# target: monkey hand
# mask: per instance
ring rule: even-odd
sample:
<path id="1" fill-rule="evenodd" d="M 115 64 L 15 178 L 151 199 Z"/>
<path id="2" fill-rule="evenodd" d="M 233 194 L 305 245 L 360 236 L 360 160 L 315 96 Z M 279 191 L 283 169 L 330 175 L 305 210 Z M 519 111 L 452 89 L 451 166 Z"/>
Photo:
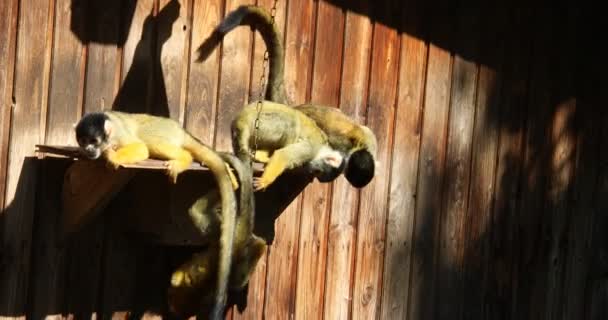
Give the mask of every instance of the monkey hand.
<path id="1" fill-rule="evenodd" d="M 122 163 L 121 163 L 119 157 L 118 159 L 116 152 L 112 149 L 106 150 L 105 157 L 107 161 L 106 163 L 109 168 L 116 170 L 120 167 Z"/>
<path id="2" fill-rule="evenodd" d="M 269 186 L 271 182 L 266 181 L 263 177 L 253 177 L 253 185 L 254 191 L 263 191 Z"/>

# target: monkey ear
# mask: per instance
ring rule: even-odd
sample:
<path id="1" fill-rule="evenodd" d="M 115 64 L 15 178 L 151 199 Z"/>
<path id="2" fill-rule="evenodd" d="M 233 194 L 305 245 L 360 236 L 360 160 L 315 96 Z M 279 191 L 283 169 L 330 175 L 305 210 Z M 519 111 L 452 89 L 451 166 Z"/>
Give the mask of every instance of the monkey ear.
<path id="1" fill-rule="evenodd" d="M 104 125 L 104 131 L 106 135 L 107 136 L 109 137 L 111 135 L 112 131 L 112 125 L 111 121 L 107 120 L 105 120 Z"/>

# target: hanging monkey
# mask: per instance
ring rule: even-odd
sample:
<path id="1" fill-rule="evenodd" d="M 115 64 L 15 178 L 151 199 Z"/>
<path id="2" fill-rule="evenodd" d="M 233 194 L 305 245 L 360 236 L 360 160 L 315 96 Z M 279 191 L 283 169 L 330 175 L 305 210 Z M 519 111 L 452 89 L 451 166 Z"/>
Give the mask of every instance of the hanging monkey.
<path id="1" fill-rule="evenodd" d="M 377 148 L 377 140 L 375 135 L 367 126 L 359 124 L 336 108 L 309 103 L 294 107 L 313 120 L 316 124 L 328 137 L 329 144 L 344 155 L 346 164 L 344 174 L 349 183 L 355 187 L 361 188 L 367 185 L 375 175 Z M 284 82 L 284 51 L 281 39 L 281 35 L 268 12 L 262 8 L 250 5 L 244 5 L 229 13 L 226 17 L 214 31 L 211 37 L 204 42 L 199 49 L 200 56 L 198 60 L 206 58 L 213 48 L 221 41 L 222 37 L 239 25 L 248 25 L 259 30 L 269 51 L 269 80 L 264 98 L 279 103 L 293 105 L 286 94 Z M 266 150 L 260 150 L 256 155 L 256 160 L 261 161 L 268 160 L 269 154 Z"/>
<path id="2" fill-rule="evenodd" d="M 231 173 L 224 161 L 214 150 L 197 140 L 172 119 L 144 114 L 132 114 L 114 111 L 106 111 L 86 114 L 75 127 L 76 138 L 82 154 L 89 159 L 96 159 L 103 155 L 112 167 L 117 168 L 121 165 L 135 163 L 146 159 L 150 157 L 166 161 L 167 173 L 175 183 L 178 175 L 189 167 L 194 159 L 206 165 L 214 175 L 221 195 L 221 230 L 219 240 L 219 263 L 213 309 L 210 318 L 214 319 L 221 319 L 224 313 L 228 283 L 230 275 L 236 219 L 236 202 L 233 190 L 233 183 L 230 177 Z"/>
<path id="3" fill-rule="evenodd" d="M 252 187 L 252 172 L 249 163 L 244 163 L 234 156 L 226 153 L 219 154 L 236 171 L 239 179 L 238 202 L 239 206 L 233 248 L 233 263 L 228 284 L 231 290 L 241 290 L 245 287 L 259 260 L 265 252 L 266 244 L 264 240 L 253 233 L 255 209 L 255 203 Z M 209 306 L 213 301 L 215 287 L 212 281 L 212 277 L 216 272 L 218 250 L 217 246 L 212 245 L 204 251 L 194 254 L 192 258 L 181 265 L 172 273 L 171 284 L 168 294 L 170 307 L 173 312 L 184 317 L 188 317 L 196 313 L 199 308 Z M 190 217 L 199 230 L 208 230 L 209 236 L 214 237 L 220 220 L 221 203 L 217 190 L 212 190 L 198 199 L 189 209 Z"/>

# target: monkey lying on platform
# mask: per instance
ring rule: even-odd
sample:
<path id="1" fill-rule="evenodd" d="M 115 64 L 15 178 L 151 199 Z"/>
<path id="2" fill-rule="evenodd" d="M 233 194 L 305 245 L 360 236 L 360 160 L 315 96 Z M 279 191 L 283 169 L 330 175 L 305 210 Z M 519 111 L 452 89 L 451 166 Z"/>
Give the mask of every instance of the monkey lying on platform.
<path id="1" fill-rule="evenodd" d="M 377 141 L 373 132 L 367 126 L 359 124 L 336 108 L 317 105 L 311 103 L 296 107 L 314 121 L 319 128 L 328 136 L 329 145 L 343 154 L 345 158 L 345 176 L 351 185 L 358 188 L 366 186 L 375 175 Z M 229 13 L 226 17 L 214 31 L 213 35 L 200 46 L 201 58 L 205 58 L 214 46 L 218 44 L 223 36 L 240 25 L 249 25 L 259 30 L 269 51 L 269 79 L 265 95 L 265 99 L 279 103 L 292 105 L 285 91 L 284 80 L 284 51 L 281 41 L 281 35 L 268 12 L 262 8 L 251 5 L 244 5 Z M 256 153 L 257 160 L 268 159 L 267 151 L 262 150 Z"/>
<path id="2" fill-rule="evenodd" d="M 255 211 L 255 203 L 252 187 L 252 172 L 249 163 L 243 163 L 233 155 L 225 153 L 221 153 L 222 158 L 234 168 L 239 178 L 239 213 L 237 217 L 233 249 L 233 263 L 230 275 L 229 286 L 231 290 L 242 290 L 246 285 L 259 260 L 265 252 L 266 244 L 264 240 L 253 234 Z M 216 273 L 218 248 L 213 245 L 203 252 L 195 253 L 191 259 L 184 263 L 173 272 L 169 292 L 169 305 L 173 313 L 186 317 L 195 314 L 200 307 L 204 308 L 210 304 L 214 295 L 215 287 L 212 281 L 212 276 Z M 195 202 L 189 209 L 190 217 L 199 230 L 207 230 L 207 236 L 212 237 L 218 232 L 217 228 L 221 219 L 221 204 L 217 190 L 211 190 Z"/>
<path id="3" fill-rule="evenodd" d="M 220 253 L 215 302 L 211 315 L 211 319 L 221 319 L 225 308 L 227 286 L 230 275 L 236 219 L 236 202 L 230 177 L 231 173 L 222 159 L 215 151 L 196 139 L 186 131 L 175 120 L 143 114 L 134 114 L 112 111 L 88 113 L 79 122 L 75 128 L 77 141 L 83 154 L 90 159 L 98 159 L 102 154 L 115 169 L 121 165 L 135 163 L 146 159 L 150 157 L 166 161 L 168 175 L 175 181 L 180 173 L 190 167 L 193 159 L 205 164 L 215 176 L 221 198 L 221 234 L 219 238 Z"/>

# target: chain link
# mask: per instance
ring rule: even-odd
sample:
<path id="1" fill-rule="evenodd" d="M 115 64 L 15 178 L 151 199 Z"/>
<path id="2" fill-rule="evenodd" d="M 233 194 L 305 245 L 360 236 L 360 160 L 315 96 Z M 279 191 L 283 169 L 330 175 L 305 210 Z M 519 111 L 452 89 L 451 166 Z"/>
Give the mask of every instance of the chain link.
<path id="1" fill-rule="evenodd" d="M 262 73 L 260 77 L 259 84 L 260 90 L 258 99 L 256 105 L 256 117 L 254 123 L 254 131 L 253 135 L 254 141 L 254 147 L 251 152 L 251 159 L 255 158 L 255 154 L 258 149 L 258 132 L 260 121 L 260 117 L 262 109 L 264 97 L 266 81 L 266 71 L 269 61 L 269 52 L 267 47 L 263 56 Z M 274 0 L 273 5 L 270 11 L 271 17 L 271 26 L 273 26 L 275 22 L 275 18 L 277 10 L 277 1 L 279 0 Z"/>

